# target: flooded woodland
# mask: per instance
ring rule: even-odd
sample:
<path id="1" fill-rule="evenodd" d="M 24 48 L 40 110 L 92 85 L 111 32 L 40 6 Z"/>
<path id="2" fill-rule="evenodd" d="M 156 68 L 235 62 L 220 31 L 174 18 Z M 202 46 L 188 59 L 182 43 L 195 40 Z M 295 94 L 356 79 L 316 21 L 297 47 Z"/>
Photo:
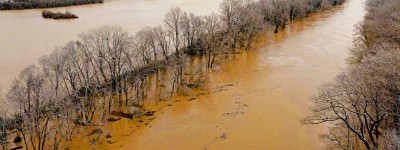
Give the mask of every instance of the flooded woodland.
<path id="1" fill-rule="evenodd" d="M 318 138 L 326 126 L 301 125 L 300 120 L 306 114 L 312 103 L 309 99 L 311 95 L 315 93 L 321 84 L 331 81 L 346 65 L 345 60 L 348 56 L 348 49 L 352 47 L 353 26 L 363 19 L 363 0 L 352 0 L 340 7 L 320 14 L 315 14 L 308 18 L 290 25 L 284 31 L 260 39 L 256 47 L 249 51 L 236 55 L 228 61 L 222 62 L 220 68 L 208 74 L 208 81 L 207 89 L 200 94 L 184 97 L 177 97 L 173 100 L 182 101 L 161 109 L 154 118 L 147 126 L 141 127 L 129 133 L 122 133 L 130 136 L 119 138 L 115 146 L 121 149 L 251 149 L 323 149 L 323 145 Z"/>
<path id="2" fill-rule="evenodd" d="M 209 66 L 211 55 L 169 56 L 164 53 L 146 58 L 144 52 L 126 55 L 139 58 L 138 63 L 128 62 L 130 71 L 115 75 L 118 81 L 112 78 L 104 79 L 95 71 L 93 77 L 84 77 L 89 74 L 82 73 L 82 79 L 78 83 L 94 80 L 102 80 L 102 85 L 93 90 L 91 85 L 87 85 L 80 89 L 76 89 L 76 95 L 70 94 L 72 103 L 80 99 L 98 100 L 102 101 L 91 106 L 91 102 L 76 102 L 83 103 L 78 109 L 89 109 L 84 107 L 96 107 L 84 114 L 67 114 L 79 118 L 70 122 L 54 121 L 49 124 L 55 128 L 60 124 L 69 124 L 75 126 L 58 131 L 49 130 L 50 134 L 73 130 L 69 135 L 72 140 L 60 141 L 61 145 L 66 144 L 69 149 L 144 149 L 148 150 L 171 149 L 280 149 L 284 150 L 301 149 L 327 149 L 326 141 L 321 140 L 321 134 L 328 132 L 331 125 L 327 124 L 310 125 L 301 123 L 303 119 L 311 114 L 310 109 L 314 105 L 310 98 L 319 92 L 321 85 L 334 81 L 336 76 L 349 67 L 348 61 L 351 56 L 357 25 L 362 22 L 366 13 L 366 0 L 348 0 L 341 5 L 309 13 L 307 17 L 294 19 L 274 34 L 274 25 L 269 24 L 268 29 L 261 31 L 251 43 L 251 47 L 238 47 L 228 53 L 217 53 L 213 66 Z M 41 18 L 41 9 L 10 11 L 0 11 L 0 82 L 4 93 L 16 84 L 13 79 L 18 77 L 23 68 L 31 64 L 41 64 L 42 54 L 50 54 L 54 49 L 71 49 L 81 46 L 85 48 L 91 46 L 91 35 L 100 34 L 101 30 L 120 31 L 114 26 L 106 26 L 102 28 L 95 28 L 104 25 L 118 25 L 130 34 L 135 34 L 145 27 L 154 27 L 164 21 L 165 14 L 173 7 L 179 6 L 184 11 L 191 12 L 196 15 L 204 16 L 220 10 L 222 0 L 195 1 L 191 0 L 115 0 L 97 4 L 46 9 L 53 11 L 70 11 L 78 15 L 80 19 L 68 20 L 49 20 Z M 144 75 L 134 71 L 146 70 L 146 65 L 154 65 L 161 68 Z M 18 131 L 7 128 L 6 142 L 16 137 Z M 17 143 L 7 142 L 8 147 L 25 147 L 23 142 Z M 172 41 L 170 53 L 174 52 L 178 42 Z M 65 85 L 68 91 L 73 91 L 74 85 Z M 88 70 L 84 63 L 86 59 L 82 59 L 83 70 Z M 130 117 L 130 112 L 141 115 Z M 170 60 L 174 61 L 176 56 L 177 61 L 171 65 Z M 69 40 L 78 40 L 69 43 L 63 47 Z M 166 61 L 157 59 L 165 56 Z M 54 137 L 54 141 L 64 136 Z M 127 74 L 134 74 L 131 79 Z M 114 87 L 114 82 L 121 84 Z M 214 53 L 210 50 L 204 53 Z M 223 39 L 211 39 L 217 41 Z M 62 107 L 68 111 L 72 110 Z"/>

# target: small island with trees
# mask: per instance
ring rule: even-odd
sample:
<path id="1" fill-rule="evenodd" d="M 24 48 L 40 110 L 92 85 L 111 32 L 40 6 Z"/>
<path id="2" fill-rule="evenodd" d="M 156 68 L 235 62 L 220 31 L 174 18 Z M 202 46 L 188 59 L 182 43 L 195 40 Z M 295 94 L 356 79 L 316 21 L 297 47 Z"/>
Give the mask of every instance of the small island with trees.
<path id="1" fill-rule="evenodd" d="M 66 13 L 58 12 L 53 12 L 46 10 L 42 12 L 42 17 L 44 18 L 59 19 L 74 19 L 79 18 L 78 16 L 68 11 L 64 12 Z"/>

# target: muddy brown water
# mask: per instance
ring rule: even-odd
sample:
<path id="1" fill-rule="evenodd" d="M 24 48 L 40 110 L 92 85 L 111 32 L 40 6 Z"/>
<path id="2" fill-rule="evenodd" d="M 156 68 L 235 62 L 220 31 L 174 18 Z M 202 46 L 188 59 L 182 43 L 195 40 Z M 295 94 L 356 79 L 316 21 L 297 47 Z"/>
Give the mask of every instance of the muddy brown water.
<path id="1" fill-rule="evenodd" d="M 137 126 L 139 120 L 132 121 L 125 119 L 111 123 L 106 127 L 105 132 L 109 132 L 114 136 L 98 146 L 88 146 L 88 139 L 78 140 L 72 149 L 144 149 L 148 150 L 169 149 L 271 149 L 322 149 L 324 144 L 318 138 L 319 134 L 326 131 L 326 126 L 300 125 L 300 119 L 309 113 L 308 109 L 312 104 L 309 97 L 317 93 L 319 85 L 333 80 L 340 70 L 346 67 L 345 59 L 349 56 L 348 49 L 352 47 L 352 42 L 354 25 L 361 21 L 364 14 L 364 0 L 349 0 L 344 5 L 329 11 L 317 14 L 288 26 L 285 31 L 270 35 L 253 49 L 237 55 L 233 59 L 222 62 L 216 70 L 208 74 L 209 80 L 207 93 L 185 97 L 175 97 L 174 100 L 181 100 L 172 105 L 157 109 L 155 116 L 145 119 L 146 125 Z M 122 0 L 99 5 L 82 6 L 67 8 L 76 13 L 80 11 L 87 13 L 88 18 L 92 18 L 92 22 L 79 19 L 76 23 L 50 21 L 52 25 L 46 26 L 55 33 L 50 33 L 46 30 L 38 31 L 20 26 L 29 26 L 17 23 L 11 25 L 0 21 L 0 33 L 7 33 L 12 40 L 8 39 L 1 34 L 0 38 L 2 55 L 0 55 L 0 74 L 6 76 L 15 70 L 19 70 L 25 64 L 17 64 L 22 60 L 31 60 L 31 63 L 36 61 L 37 53 L 48 53 L 52 47 L 42 43 L 38 44 L 31 49 L 25 49 L 21 52 L 7 51 L 7 49 L 17 50 L 21 47 L 27 47 L 43 36 L 44 41 L 54 41 L 49 43 L 61 43 L 75 38 L 76 34 L 98 24 L 108 22 L 98 18 L 89 11 L 97 11 L 102 14 L 109 14 L 96 9 L 107 7 L 122 11 L 132 10 L 126 5 L 134 3 L 139 10 L 144 9 L 143 3 L 156 4 L 160 9 L 165 7 L 169 1 L 132 1 Z M 206 5 L 199 1 L 199 5 L 191 6 L 201 14 L 217 9 L 219 2 L 210 0 Z M 164 13 L 169 6 L 159 12 L 154 12 L 157 16 L 155 20 L 149 19 L 143 11 L 136 16 L 145 20 L 143 24 L 160 23 Z M 29 13 L 20 13 L 0 12 L 0 18 L 11 15 L 29 19 L 29 14 L 34 16 L 36 10 L 28 10 Z M 132 32 L 140 28 L 140 25 L 134 25 L 135 20 L 129 20 L 121 24 Z M 120 11 L 119 16 L 108 15 L 109 21 L 117 23 L 120 18 L 113 21 L 113 17 L 125 17 Z M 35 32 L 32 37 L 22 36 L 27 31 Z M 14 40 L 28 38 L 27 43 L 21 43 Z M 45 21 L 37 19 L 37 27 Z M 13 26 L 22 30 L 10 31 Z M 8 79 L 1 79 L 0 83 L 8 82 Z M 58 30 L 61 25 L 66 31 Z M 46 36 L 54 34 L 54 39 Z M 4 30 L 3 26 L 10 28 L 10 30 Z M 18 37 L 13 32 L 21 33 Z M 69 32 L 75 34 L 67 34 L 63 32 Z M 19 61 L 11 59 L 16 57 Z"/>
<path id="2" fill-rule="evenodd" d="M 326 126 L 300 125 L 300 119 L 308 113 L 308 109 L 312 104 L 309 97 L 317 93 L 319 86 L 332 80 L 346 66 L 345 59 L 349 56 L 348 49 L 352 47 L 353 30 L 355 25 L 362 20 L 364 13 L 364 0 L 350 0 L 342 6 L 333 10 L 318 14 L 289 26 L 285 31 L 271 36 L 265 40 L 263 44 L 253 50 L 239 54 L 236 58 L 221 64 L 222 70 L 210 73 L 210 93 L 195 100 L 178 103 L 167 109 L 148 125 L 136 131 L 116 145 L 121 149 L 250 149 L 254 150 L 261 149 L 323 149 L 324 144 L 317 137 L 326 130 Z"/>
<path id="3" fill-rule="evenodd" d="M 102 4 L 96 4 L 77 6 L 46 9 L 21 10 L 5 11 L 0 11 L 0 83 L 6 90 L 14 78 L 18 76 L 21 71 L 30 64 L 37 64 L 38 60 L 43 54 L 47 54 L 53 51 L 56 46 L 61 46 L 72 40 L 77 40 L 79 34 L 93 28 L 103 25 L 109 24 L 122 26 L 128 31 L 133 34 L 139 30 L 147 26 L 153 27 L 161 24 L 167 11 L 172 7 L 180 6 L 185 11 L 192 12 L 198 15 L 205 15 L 219 11 L 219 4 L 222 0 L 125 0 L 107 0 Z M 67 10 L 79 16 L 79 19 L 65 20 L 55 20 L 42 18 L 41 13 L 44 10 L 59 11 L 63 12 Z"/>

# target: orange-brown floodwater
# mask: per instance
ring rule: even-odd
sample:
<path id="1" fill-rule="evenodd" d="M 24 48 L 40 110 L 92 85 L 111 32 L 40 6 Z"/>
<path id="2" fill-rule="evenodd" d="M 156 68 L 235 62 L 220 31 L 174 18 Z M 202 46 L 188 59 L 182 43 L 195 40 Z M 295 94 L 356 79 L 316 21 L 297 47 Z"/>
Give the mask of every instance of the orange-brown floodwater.
<path id="1" fill-rule="evenodd" d="M 352 45 L 353 30 L 355 25 L 362 20 L 364 13 L 364 0 L 349 0 L 344 5 L 333 10 L 318 14 L 289 26 L 286 31 L 270 36 L 258 47 L 238 55 L 234 58 L 222 63 L 219 71 L 215 71 L 209 74 L 209 93 L 191 101 L 182 98 L 182 101 L 164 109 L 160 113 L 156 113 L 156 118 L 147 125 L 139 128 L 132 132 L 125 131 L 127 136 L 116 140 L 112 147 L 129 150 L 134 149 L 248 149 L 254 150 L 259 149 L 323 149 L 323 144 L 317 136 L 325 131 L 325 126 L 300 125 L 300 119 L 308 113 L 308 109 L 312 104 L 309 97 L 316 93 L 319 86 L 334 79 L 341 69 L 346 67 L 345 60 L 348 56 L 348 50 Z"/>
<path id="2" fill-rule="evenodd" d="M 251 150 L 264 149 L 322 149 L 323 145 L 318 138 L 319 134 L 324 132 L 326 127 L 322 126 L 300 125 L 300 119 L 308 114 L 308 109 L 312 104 L 309 97 L 316 93 L 321 84 L 332 81 L 342 68 L 346 67 L 345 60 L 348 56 L 348 49 L 352 47 L 353 30 L 355 25 L 362 20 L 364 13 L 364 0 L 349 0 L 344 5 L 329 11 L 317 14 L 288 26 L 286 30 L 276 34 L 271 34 L 252 50 L 236 55 L 233 59 L 223 61 L 216 70 L 208 74 L 208 82 L 205 94 L 185 97 L 177 97 L 172 101 L 181 101 L 159 109 L 151 121 L 137 128 L 136 121 L 124 119 L 109 124 L 106 131 L 113 135 L 109 143 L 104 143 L 95 147 L 87 147 L 89 142 L 85 138 L 71 149 L 123 149 L 130 150 L 135 149 L 156 150 L 183 149 L 187 150 L 208 149 L 247 149 Z M 32 25 L 16 23 L 12 25 L 3 22 L 2 17 L 11 15 L 30 18 L 24 14 L 7 14 L 12 12 L 0 12 L 0 52 L 0 75 L 7 74 L 2 68 L 20 68 L 11 66 L 18 63 L 10 59 L 17 58 L 23 60 L 30 55 L 36 55 L 37 52 L 26 49 L 22 52 L 13 52 L 8 50 L 16 50 L 20 47 L 27 47 L 34 42 L 43 42 L 31 48 L 40 52 L 49 52 L 40 48 L 52 48 L 44 45 L 43 41 L 51 42 L 47 36 L 56 35 L 54 42 L 58 44 L 74 38 L 76 33 L 83 31 L 90 26 L 96 26 L 97 21 L 87 22 L 83 20 L 97 17 L 88 15 L 91 10 L 100 7 L 111 7 L 115 3 L 136 3 L 138 8 L 144 8 L 143 3 L 154 3 L 161 8 L 165 1 L 121 0 L 100 5 L 71 7 L 71 11 L 78 14 L 88 12 L 77 21 L 82 23 L 82 28 L 75 29 L 78 25 L 70 26 L 66 23 L 46 20 L 53 23 L 46 29 L 35 30 L 35 26 L 42 24 L 44 20 L 37 19 Z M 192 7 L 206 13 L 217 8 L 219 1 L 207 0 L 211 2 L 204 5 L 188 4 L 181 7 Z M 142 12 L 146 10 L 140 9 L 136 11 L 146 20 L 143 24 L 160 23 L 163 15 L 158 15 L 154 21 Z M 131 20 L 122 24 L 128 28 L 138 28 L 138 20 Z M 122 17 L 98 11 L 113 22 L 113 17 Z M 18 32 L 19 36 L 10 33 L 12 27 L 21 28 Z M 6 40 L 2 33 L 10 34 L 13 40 Z M 40 10 L 28 10 L 28 14 L 40 13 Z M 26 36 L 19 32 L 29 32 L 34 37 Z M 163 8 L 158 12 L 152 12 L 162 14 L 167 10 Z M 4 61 L 13 61 L 7 65 L 3 65 Z M 65 31 L 61 30 L 56 26 L 64 27 Z M 101 18 L 96 20 L 102 25 Z M 132 15 L 121 12 L 120 15 Z M 64 34 L 70 31 L 75 34 Z M 199 0 L 199 4 L 207 3 Z M 44 30 L 45 34 L 41 34 L 40 30 Z M 170 3 L 164 7 L 170 8 Z M 60 40 L 65 35 L 66 40 Z M 47 30 L 55 31 L 50 34 Z M 199 8 L 207 5 L 211 7 Z M 2 79 L 0 82 L 9 82 Z M 3 28 L 6 24 L 7 30 Z M 120 8 L 115 6 L 115 10 Z"/>

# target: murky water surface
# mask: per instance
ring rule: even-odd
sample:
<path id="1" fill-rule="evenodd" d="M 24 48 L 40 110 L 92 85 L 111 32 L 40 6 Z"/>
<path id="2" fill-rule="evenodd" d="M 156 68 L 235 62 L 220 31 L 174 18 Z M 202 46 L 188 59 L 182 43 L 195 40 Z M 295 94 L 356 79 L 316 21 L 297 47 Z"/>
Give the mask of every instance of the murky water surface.
<path id="1" fill-rule="evenodd" d="M 322 149 L 323 145 L 318 138 L 318 134 L 324 131 L 325 126 L 315 126 L 301 125 L 299 120 L 308 113 L 308 108 L 312 105 L 309 97 L 316 93 L 319 85 L 333 80 L 340 70 L 346 66 L 345 60 L 348 56 L 348 50 L 352 45 L 353 26 L 361 21 L 365 12 L 363 8 L 364 0 L 349 0 L 344 5 L 333 10 L 315 15 L 291 25 L 283 32 L 271 35 L 253 50 L 238 55 L 234 58 L 221 64 L 221 70 L 209 73 L 209 92 L 195 96 L 174 98 L 181 101 L 171 106 L 164 107 L 157 112 L 154 120 L 136 129 L 136 121 L 129 121 L 125 119 L 108 125 L 108 132 L 112 132 L 111 144 L 103 143 L 102 148 L 113 149 L 250 149 Z M 113 23 L 121 25 L 133 32 L 144 26 L 156 24 L 161 22 L 165 12 L 172 6 L 178 5 L 197 14 L 205 14 L 217 10 L 219 1 L 209 0 L 204 1 L 142 0 L 119 0 L 100 5 L 92 5 L 56 9 L 61 10 L 68 9 L 81 17 L 77 20 L 63 21 L 44 20 L 40 18 L 40 10 L 31 10 L 11 12 L 0 12 L 0 66 L 1 84 L 9 84 L 10 79 L 17 75 L 19 71 L 28 64 L 34 63 L 39 56 L 50 51 L 55 45 L 59 45 L 76 38 L 76 34 L 99 25 Z M 87 141 L 83 141 L 81 145 L 87 145 Z"/>
<path id="2" fill-rule="evenodd" d="M 0 86 L 8 87 L 16 76 L 18 76 L 20 71 L 28 65 L 37 63 L 38 58 L 45 54 L 52 52 L 55 47 L 66 44 L 68 41 L 78 39 L 77 35 L 92 28 L 108 24 L 113 24 L 122 26 L 133 34 L 144 27 L 149 26 L 156 26 L 162 22 L 167 11 L 172 7 L 180 6 L 185 11 L 192 12 L 199 15 L 205 15 L 219 11 L 219 3 L 223 0 L 110 0 L 103 4 L 94 4 L 90 5 L 45 9 L 47 10 L 63 12 L 67 10 L 79 16 L 79 19 L 67 20 L 61 20 L 43 19 L 41 15 L 42 9 L 27 10 L 7 11 L 0 11 Z"/>
<path id="3" fill-rule="evenodd" d="M 308 108 L 313 104 L 308 98 L 317 92 L 318 87 L 322 84 L 333 80 L 340 70 L 346 66 L 345 60 L 348 56 L 348 49 L 352 46 L 353 26 L 362 20 L 364 13 L 363 0 L 350 0 L 342 6 L 333 10 L 316 15 L 289 26 L 287 30 L 272 36 L 266 40 L 264 44 L 254 50 L 238 55 L 233 61 L 222 63 L 222 71 L 210 73 L 210 94 L 192 101 L 179 103 L 167 109 L 147 126 L 136 131 L 125 139 L 120 141 L 120 149 L 250 149 L 254 150 L 259 149 L 322 149 L 323 145 L 317 136 L 324 131 L 324 126 L 301 125 L 299 120 L 308 113 Z"/>

